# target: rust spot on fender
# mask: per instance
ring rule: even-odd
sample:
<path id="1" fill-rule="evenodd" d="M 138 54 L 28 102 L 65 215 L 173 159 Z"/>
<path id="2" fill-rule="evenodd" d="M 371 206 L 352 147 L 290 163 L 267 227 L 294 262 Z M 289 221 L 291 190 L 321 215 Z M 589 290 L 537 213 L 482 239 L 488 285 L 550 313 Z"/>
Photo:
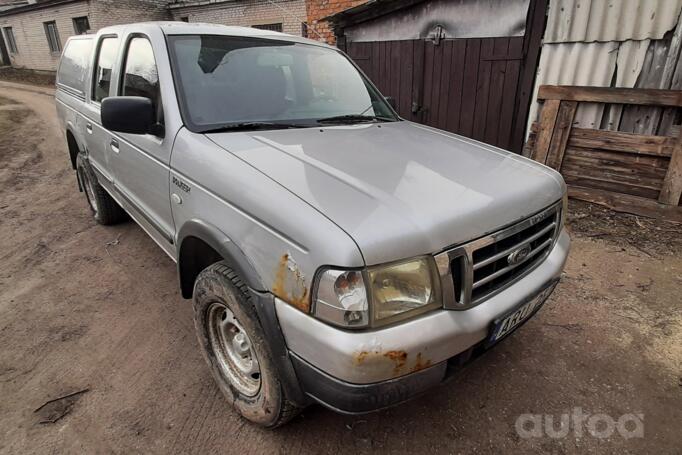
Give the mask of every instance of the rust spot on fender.
<path id="1" fill-rule="evenodd" d="M 419 352 L 416 357 L 415 365 L 411 368 L 410 372 L 415 372 L 431 366 L 431 360 L 427 359 L 425 361 L 422 357 L 422 356 L 421 352 Z"/>
<path id="2" fill-rule="evenodd" d="M 394 363 L 394 374 L 399 374 L 402 368 L 406 364 L 407 360 L 407 353 L 404 351 L 399 351 L 393 350 L 385 353 L 383 355 Z"/>
<path id="3" fill-rule="evenodd" d="M 278 297 L 303 312 L 308 313 L 310 309 L 310 304 L 308 292 L 305 282 L 305 278 L 298 267 L 298 265 L 293 259 L 289 253 L 287 253 L 281 256 L 276 269 L 275 280 L 272 286 L 272 292 Z"/>

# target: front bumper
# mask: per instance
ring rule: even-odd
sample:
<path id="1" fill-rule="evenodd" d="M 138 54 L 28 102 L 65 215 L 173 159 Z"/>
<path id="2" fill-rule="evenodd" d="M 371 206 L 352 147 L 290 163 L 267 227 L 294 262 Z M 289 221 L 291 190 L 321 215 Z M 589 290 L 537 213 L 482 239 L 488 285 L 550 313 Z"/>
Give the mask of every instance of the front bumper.
<path id="1" fill-rule="evenodd" d="M 448 362 L 443 362 L 420 371 L 397 378 L 370 384 L 354 384 L 339 380 L 321 371 L 294 354 L 289 354 L 298 379 L 300 388 L 315 401 L 337 412 L 348 414 L 359 414 L 375 411 L 401 403 L 441 383 L 448 377 Z"/>
<path id="2" fill-rule="evenodd" d="M 550 282 L 560 276 L 567 258 L 570 242 L 567 232 L 563 230 L 552 251 L 542 263 L 522 279 L 479 305 L 464 311 L 438 310 L 402 324 L 370 331 L 354 332 L 332 327 L 304 314 L 278 299 L 274 299 L 276 313 L 299 380 L 308 395 L 337 410 L 349 412 L 365 412 L 398 403 L 440 382 L 445 378 L 448 361 L 463 353 L 470 353 L 486 339 L 493 321 L 519 305 L 529 297 L 538 293 Z"/>

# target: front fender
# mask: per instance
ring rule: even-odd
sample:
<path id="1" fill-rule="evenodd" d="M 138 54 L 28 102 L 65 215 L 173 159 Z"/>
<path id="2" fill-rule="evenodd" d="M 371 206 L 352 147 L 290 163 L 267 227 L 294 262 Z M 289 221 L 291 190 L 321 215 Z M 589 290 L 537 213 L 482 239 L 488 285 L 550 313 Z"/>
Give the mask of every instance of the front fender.
<path id="1" fill-rule="evenodd" d="M 252 289 L 258 291 L 263 291 L 267 290 L 263 283 L 261 278 L 252 264 L 241 250 L 229 237 L 216 227 L 204 221 L 196 219 L 191 219 L 184 223 L 178 232 L 176 240 L 178 247 L 178 270 L 183 293 L 183 297 L 188 298 L 191 293 L 193 282 L 189 284 L 189 295 L 187 295 L 187 283 L 183 282 L 183 255 L 189 252 L 183 252 L 183 242 L 187 239 L 193 237 L 203 241 L 216 251 L 222 258 L 245 282 Z"/>
<path id="2" fill-rule="evenodd" d="M 183 296 L 187 298 L 191 297 L 193 289 L 195 276 L 206 263 L 215 260 L 222 260 L 249 286 L 249 298 L 255 309 L 269 347 L 282 384 L 286 391 L 287 397 L 299 406 L 307 405 L 307 399 L 301 390 L 289 355 L 275 311 L 273 294 L 267 292 L 259 275 L 249 260 L 237 245 L 225 234 L 216 227 L 204 221 L 192 218 L 181 227 L 176 238 L 178 247 L 178 269 Z M 197 254 L 201 254 L 201 251 L 190 251 L 183 248 L 186 241 L 193 238 L 201 241 L 221 256 L 220 258 L 205 258 L 205 263 L 195 260 Z M 187 260 L 183 262 L 183 255 L 188 255 Z M 212 251 L 206 250 L 207 254 L 211 255 Z"/>

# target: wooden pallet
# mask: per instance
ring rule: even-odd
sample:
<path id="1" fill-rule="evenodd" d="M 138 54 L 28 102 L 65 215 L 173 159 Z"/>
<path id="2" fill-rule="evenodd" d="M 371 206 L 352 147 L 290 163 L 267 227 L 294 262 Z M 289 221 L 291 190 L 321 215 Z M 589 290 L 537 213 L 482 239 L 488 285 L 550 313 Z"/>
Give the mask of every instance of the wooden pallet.
<path id="1" fill-rule="evenodd" d="M 616 210 L 682 223 L 682 128 L 674 137 L 642 135 L 615 131 L 576 128 L 572 127 L 579 102 L 627 104 L 672 107 L 682 107 L 682 90 L 662 90 L 542 85 L 539 90 L 538 100 L 543 102 L 539 122 L 533 126 L 527 152 L 533 159 L 561 172 L 569 187 L 570 197 L 604 205 Z"/>

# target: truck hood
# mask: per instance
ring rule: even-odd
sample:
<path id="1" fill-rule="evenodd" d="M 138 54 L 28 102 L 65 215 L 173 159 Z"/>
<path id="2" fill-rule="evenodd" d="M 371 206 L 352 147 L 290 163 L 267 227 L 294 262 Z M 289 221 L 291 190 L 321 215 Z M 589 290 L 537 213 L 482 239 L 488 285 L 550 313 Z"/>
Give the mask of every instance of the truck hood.
<path id="1" fill-rule="evenodd" d="M 562 177 L 550 169 L 514 154 L 465 138 L 405 121 L 389 123 L 237 133 L 217 133 L 207 135 L 213 142 L 250 164 L 308 203 L 350 235 L 359 247 L 367 266 L 439 251 L 453 245 L 474 239 L 535 213 L 561 198 L 564 188 Z"/>

